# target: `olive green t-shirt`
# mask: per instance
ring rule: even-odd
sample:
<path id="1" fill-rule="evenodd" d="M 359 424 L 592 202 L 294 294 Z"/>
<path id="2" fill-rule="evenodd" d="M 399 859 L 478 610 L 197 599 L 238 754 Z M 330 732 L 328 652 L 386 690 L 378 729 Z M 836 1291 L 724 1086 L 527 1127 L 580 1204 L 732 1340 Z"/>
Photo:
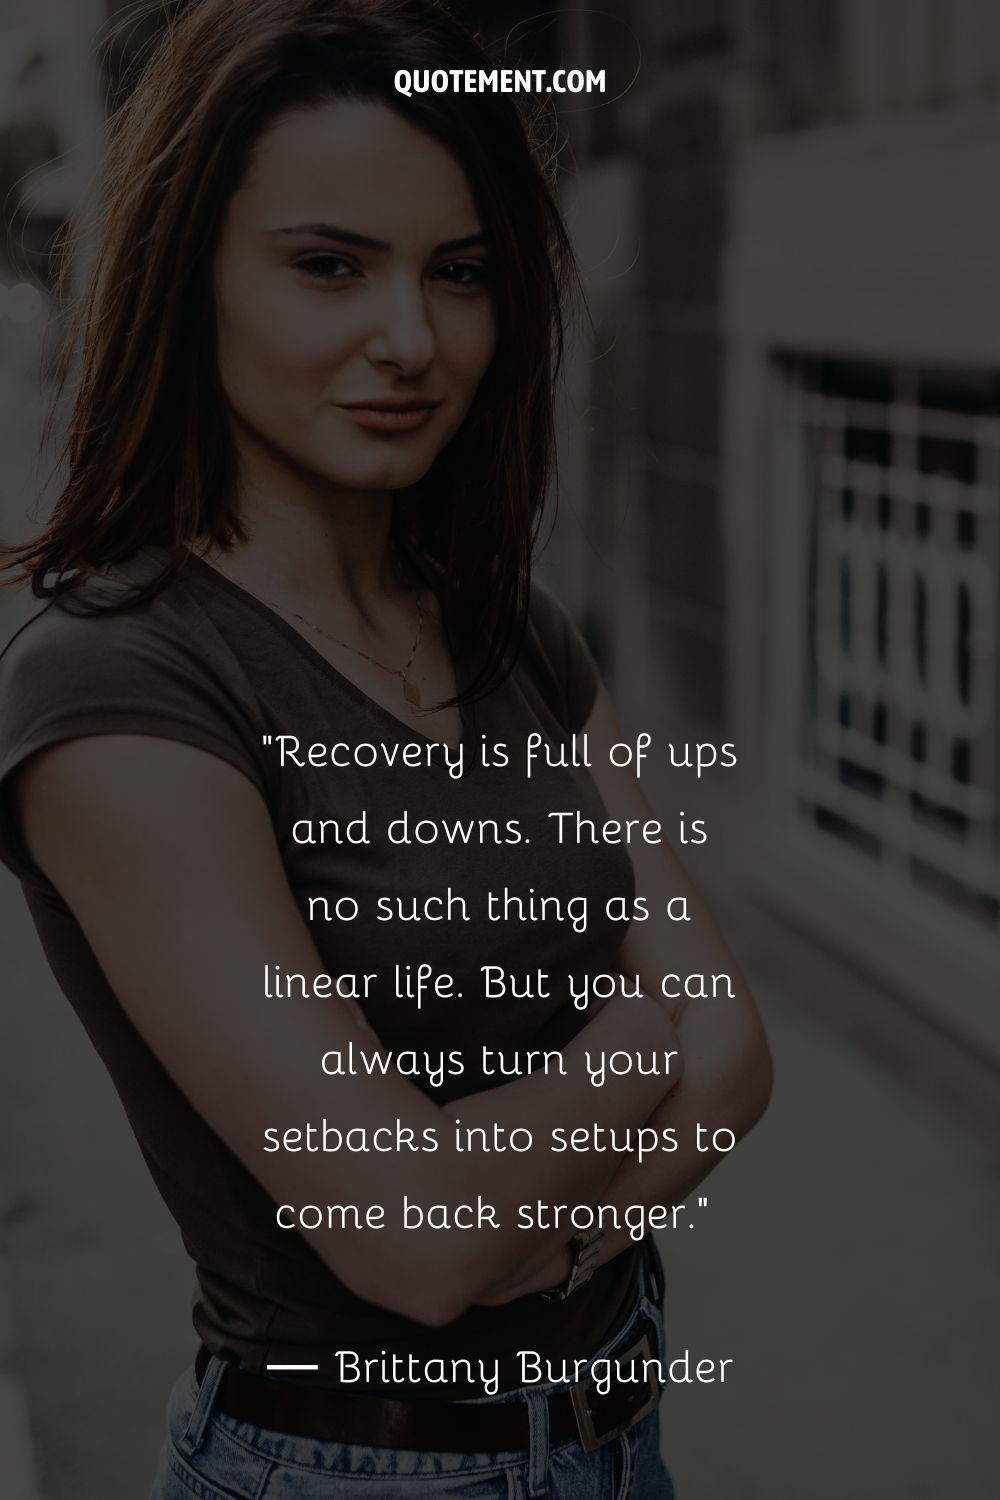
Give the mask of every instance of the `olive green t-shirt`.
<path id="1" fill-rule="evenodd" d="M 483 1045 L 505 1050 L 562 1047 L 587 1019 L 567 998 L 567 974 L 611 970 L 628 923 L 606 917 L 606 900 L 634 892 L 631 863 L 621 847 L 558 845 L 551 809 L 603 817 L 602 801 L 587 768 L 540 768 L 526 781 L 522 748 L 533 731 L 556 747 L 586 723 L 597 691 L 597 671 L 584 643 L 553 596 L 533 585 L 527 632 L 512 674 L 487 697 L 463 711 L 463 775 L 453 777 L 443 759 L 423 768 L 281 768 L 265 737 L 293 733 L 305 744 L 412 744 L 421 737 L 342 675 L 276 612 L 195 557 L 150 601 L 115 614 L 84 614 L 71 602 L 49 604 L 15 636 L 0 660 L 0 857 L 19 875 L 50 966 L 108 1068 L 146 1161 L 196 1266 L 195 1328 L 210 1351 L 259 1371 L 268 1363 L 318 1363 L 321 1382 L 338 1348 L 369 1356 L 500 1360 L 502 1389 L 520 1384 L 514 1353 L 526 1348 L 554 1358 L 584 1358 L 618 1330 L 634 1300 L 640 1249 L 628 1249 L 564 1304 L 531 1296 L 500 1308 L 473 1308 L 447 1327 L 429 1328 L 358 1298 L 339 1281 L 303 1239 L 275 1224 L 275 1206 L 255 1178 L 185 1099 L 117 1001 L 69 908 L 21 848 L 6 795 L 11 773 L 32 754 L 60 740 L 109 733 L 154 736 L 184 742 L 220 757 L 252 781 L 268 807 L 291 889 L 305 917 L 311 897 L 354 897 L 361 909 L 355 921 L 311 922 L 311 933 L 329 974 L 377 972 L 381 978 L 363 1008 L 386 1048 L 461 1052 L 466 1072 L 429 1091 L 441 1103 L 503 1081 L 476 1073 Z M 531 845 L 487 841 L 393 845 L 385 832 L 405 811 L 413 819 L 515 821 Z M 486 892 L 587 897 L 587 929 L 578 933 L 567 920 L 486 920 Z M 450 890 L 466 899 L 469 921 L 377 921 L 376 896 L 419 898 Z M 458 999 L 425 998 L 422 1008 L 394 994 L 394 966 L 422 963 L 453 974 Z M 551 975 L 551 998 L 485 1000 L 481 966 L 494 963 L 521 980 L 542 968 Z M 298 820 L 353 820 L 366 810 L 370 843 L 299 844 L 291 835 Z M 149 547 L 99 583 L 111 592 L 160 568 L 164 555 Z M 483 767 L 479 746 L 498 741 L 511 747 L 510 767 Z M 457 1398 L 482 1396 L 482 1389 L 458 1383 L 428 1393 Z M 470 680 L 471 661 L 455 663 L 460 685 Z M 336 1156 L 330 1156 L 331 1202 L 336 1202 Z"/>

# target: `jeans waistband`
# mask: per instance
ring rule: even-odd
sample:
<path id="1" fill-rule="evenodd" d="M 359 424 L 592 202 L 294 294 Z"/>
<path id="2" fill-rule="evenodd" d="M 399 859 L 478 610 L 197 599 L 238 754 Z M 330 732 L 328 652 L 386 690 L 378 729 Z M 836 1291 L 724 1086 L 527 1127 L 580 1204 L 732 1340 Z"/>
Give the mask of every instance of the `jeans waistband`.
<path id="1" fill-rule="evenodd" d="M 550 1398 L 558 1393 L 570 1392 L 573 1380 L 554 1379 L 456 1405 L 475 1406 L 522 1402 L 527 1406 L 527 1495 L 544 1495 L 552 1435 L 550 1424 Z M 665 1354 L 662 1318 L 659 1305 L 662 1297 L 662 1272 L 656 1250 L 648 1240 L 641 1261 L 636 1297 L 631 1313 L 617 1332 L 587 1359 L 585 1376 L 600 1362 L 614 1359 L 634 1343 L 641 1330 L 651 1329 L 651 1352 L 662 1360 Z M 261 1455 L 282 1462 L 302 1462 L 306 1451 L 318 1447 L 313 1440 L 258 1428 L 219 1412 L 214 1413 L 224 1429 L 239 1432 L 239 1440 Z M 209 1424 L 227 1366 L 215 1356 L 209 1358 L 184 1432 L 177 1445 L 190 1457 L 197 1452 L 208 1436 Z M 506 1458 L 525 1457 L 522 1442 L 516 1451 L 507 1452 Z"/>

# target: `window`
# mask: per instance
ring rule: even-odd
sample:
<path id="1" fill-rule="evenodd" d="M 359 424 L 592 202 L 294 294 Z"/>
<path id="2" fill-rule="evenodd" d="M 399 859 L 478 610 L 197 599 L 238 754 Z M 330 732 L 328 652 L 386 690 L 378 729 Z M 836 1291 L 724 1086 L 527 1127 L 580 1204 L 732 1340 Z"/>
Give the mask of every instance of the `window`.
<path id="1" fill-rule="evenodd" d="M 797 699 L 792 785 L 797 819 L 896 880 L 916 886 L 990 931 L 1000 930 L 997 689 L 998 669 L 997 576 L 1000 557 L 1000 373 L 789 355 L 778 358 L 771 452 L 786 455 L 773 480 L 796 490 L 809 518 L 801 536 L 806 555 L 797 560 L 808 582 L 801 591 L 773 590 L 771 608 L 779 613 L 792 602 L 800 617 L 777 620 L 777 628 L 805 635 L 798 659 L 803 680 L 790 685 Z"/>

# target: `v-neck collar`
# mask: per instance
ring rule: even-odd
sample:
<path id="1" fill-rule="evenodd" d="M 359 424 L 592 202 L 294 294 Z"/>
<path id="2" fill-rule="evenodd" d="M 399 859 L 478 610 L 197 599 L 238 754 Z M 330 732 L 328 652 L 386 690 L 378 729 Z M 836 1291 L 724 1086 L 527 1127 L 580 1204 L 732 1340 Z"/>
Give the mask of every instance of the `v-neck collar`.
<path id="1" fill-rule="evenodd" d="M 460 740 L 453 743 L 424 734 L 412 722 L 401 719 L 334 666 L 301 632 L 277 611 L 253 593 L 209 564 L 195 553 L 190 553 L 184 567 L 193 569 L 198 577 L 204 579 L 260 616 L 282 635 L 318 670 L 367 712 L 378 717 L 402 735 L 407 732 L 411 738 L 445 746 L 452 751 L 470 745 L 473 735 L 472 714 L 467 706 L 459 706 L 462 734 Z M 465 662 L 456 657 L 452 641 L 445 628 L 457 692 L 462 693 L 465 679 Z"/>

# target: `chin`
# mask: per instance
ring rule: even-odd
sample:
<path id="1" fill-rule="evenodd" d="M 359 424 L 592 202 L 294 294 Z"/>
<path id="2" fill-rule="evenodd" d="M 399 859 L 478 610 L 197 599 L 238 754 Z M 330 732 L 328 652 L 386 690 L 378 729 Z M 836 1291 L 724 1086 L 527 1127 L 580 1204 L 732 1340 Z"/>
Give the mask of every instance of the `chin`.
<path id="1" fill-rule="evenodd" d="M 380 455 L 376 462 L 369 458 L 353 463 L 344 463 L 342 457 L 337 463 L 320 466 L 319 471 L 327 481 L 346 488 L 357 489 L 394 490 L 408 487 L 418 482 L 427 472 L 437 455 L 436 447 L 432 453 L 424 452 L 407 455 L 400 453 Z"/>

